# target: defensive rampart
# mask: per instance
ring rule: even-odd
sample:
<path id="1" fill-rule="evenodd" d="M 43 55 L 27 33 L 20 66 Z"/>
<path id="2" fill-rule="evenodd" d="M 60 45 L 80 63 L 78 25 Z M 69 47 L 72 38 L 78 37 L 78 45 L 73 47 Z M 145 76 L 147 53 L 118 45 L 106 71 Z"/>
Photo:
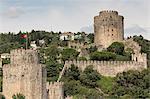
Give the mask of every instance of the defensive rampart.
<path id="1" fill-rule="evenodd" d="M 51 83 L 47 83 L 48 95 L 48 99 L 64 99 L 64 95 L 63 84 L 62 82 L 49 82 Z"/>
<path id="2" fill-rule="evenodd" d="M 115 76 L 119 73 L 124 72 L 122 71 L 135 70 L 141 70 L 148 67 L 144 66 L 143 62 L 129 61 L 66 61 L 65 64 L 66 68 L 68 68 L 72 65 L 70 64 L 73 64 L 83 71 L 87 66 L 92 65 L 94 69 L 95 70 L 96 70 L 102 75 L 106 76 L 110 76 L 114 77 Z"/>

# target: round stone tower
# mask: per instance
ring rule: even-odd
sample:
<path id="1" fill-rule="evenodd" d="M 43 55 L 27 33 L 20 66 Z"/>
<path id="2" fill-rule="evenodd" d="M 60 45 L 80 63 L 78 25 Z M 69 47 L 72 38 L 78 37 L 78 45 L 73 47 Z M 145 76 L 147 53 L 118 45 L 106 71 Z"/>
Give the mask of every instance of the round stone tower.
<path id="1" fill-rule="evenodd" d="M 98 16 L 95 16 L 94 19 L 94 34 L 95 32 L 94 42 L 96 46 L 103 46 L 101 47 L 106 48 L 114 42 L 118 41 L 122 41 L 124 37 L 124 17 L 117 14 L 119 13 L 116 11 L 101 11 Z"/>

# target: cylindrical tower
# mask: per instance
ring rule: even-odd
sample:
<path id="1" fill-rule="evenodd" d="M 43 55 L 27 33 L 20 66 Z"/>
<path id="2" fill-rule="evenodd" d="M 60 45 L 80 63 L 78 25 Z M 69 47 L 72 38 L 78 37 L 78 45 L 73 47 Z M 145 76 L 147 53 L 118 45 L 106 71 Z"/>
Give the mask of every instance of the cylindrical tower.
<path id="1" fill-rule="evenodd" d="M 119 13 L 116 11 L 101 11 L 99 14 L 99 16 L 95 16 L 94 19 L 94 34 L 95 32 L 94 42 L 96 46 L 103 46 L 101 47 L 106 48 L 114 42 L 118 41 L 122 41 L 124 37 L 124 17 L 117 14 Z"/>

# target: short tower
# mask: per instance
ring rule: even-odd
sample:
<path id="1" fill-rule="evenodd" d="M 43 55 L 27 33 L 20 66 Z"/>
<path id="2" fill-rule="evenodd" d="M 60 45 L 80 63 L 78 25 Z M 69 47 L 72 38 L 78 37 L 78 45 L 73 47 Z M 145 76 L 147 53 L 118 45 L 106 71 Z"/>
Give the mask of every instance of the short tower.
<path id="1" fill-rule="evenodd" d="M 101 47 L 106 48 L 114 42 L 118 41 L 122 41 L 124 37 L 124 17 L 117 14 L 119 13 L 116 11 L 101 11 L 98 16 L 95 16 L 94 19 L 94 34 L 95 32 L 94 42 L 96 46 L 103 46 Z"/>
<path id="2" fill-rule="evenodd" d="M 48 91 L 47 94 L 48 92 L 48 99 L 64 99 L 64 95 L 63 84 L 64 86 L 63 82 L 49 82 L 51 83 L 47 83 L 47 87 Z"/>

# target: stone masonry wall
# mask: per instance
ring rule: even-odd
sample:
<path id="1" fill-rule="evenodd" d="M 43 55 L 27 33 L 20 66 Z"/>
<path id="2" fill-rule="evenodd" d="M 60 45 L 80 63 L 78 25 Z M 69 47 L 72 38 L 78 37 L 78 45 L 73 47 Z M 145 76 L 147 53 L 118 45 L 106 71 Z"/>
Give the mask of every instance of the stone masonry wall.
<path id="1" fill-rule="evenodd" d="M 19 93 L 23 94 L 26 98 L 27 99 L 46 99 L 46 72 L 42 72 L 45 70 L 43 65 L 39 64 L 37 51 L 31 50 L 17 49 L 19 50 L 14 50 L 10 52 L 11 59 L 11 63 L 3 66 L 3 94 L 5 95 L 6 99 L 11 99 L 13 95 Z"/>
<path id="2" fill-rule="evenodd" d="M 100 46 L 100 45 L 104 48 L 106 48 L 114 42 L 118 41 L 122 41 L 124 38 L 124 23 L 123 19 L 124 20 L 123 16 L 118 15 L 118 12 L 116 11 L 101 11 L 98 16 L 95 16 L 94 19 L 94 31 L 95 35 L 94 40 L 95 45 Z"/>
<path id="3" fill-rule="evenodd" d="M 67 61 L 66 60 L 65 65 L 68 69 L 71 65 L 72 64 L 73 64 L 83 71 L 87 66 L 92 65 L 94 69 L 98 71 L 101 75 L 107 76 L 111 76 L 113 77 L 117 75 L 119 73 L 124 72 L 122 71 L 135 70 L 141 70 L 145 68 L 147 68 L 143 62 L 129 61 Z"/>
<path id="4" fill-rule="evenodd" d="M 0 68 L 2 68 L 2 59 L 0 57 Z"/>
<path id="5" fill-rule="evenodd" d="M 51 83 L 47 83 L 48 95 L 48 99 L 64 99 L 64 95 L 63 84 L 62 82 L 49 82 Z"/>

